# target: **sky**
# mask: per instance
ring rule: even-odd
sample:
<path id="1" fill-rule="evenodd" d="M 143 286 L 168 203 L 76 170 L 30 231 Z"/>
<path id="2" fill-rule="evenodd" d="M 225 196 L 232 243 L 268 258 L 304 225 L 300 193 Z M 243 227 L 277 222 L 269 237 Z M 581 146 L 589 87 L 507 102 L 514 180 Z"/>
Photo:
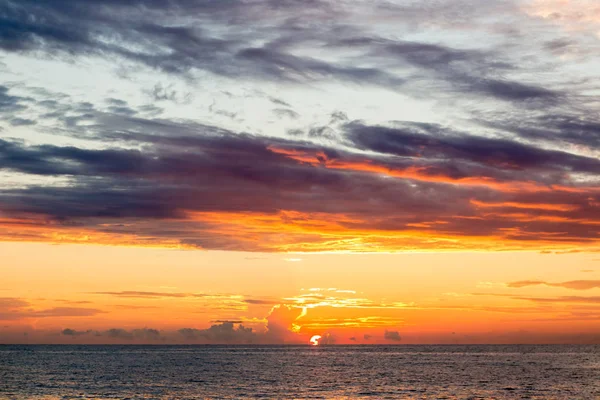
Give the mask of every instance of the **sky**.
<path id="1" fill-rule="evenodd" d="M 321 335 L 321 344 L 496 343 L 600 343 L 600 5 L 594 0 L 370 0 L 131 0 L 5 0 L 0 5 L 0 343 L 206 343 L 307 344 L 313 335 Z"/>

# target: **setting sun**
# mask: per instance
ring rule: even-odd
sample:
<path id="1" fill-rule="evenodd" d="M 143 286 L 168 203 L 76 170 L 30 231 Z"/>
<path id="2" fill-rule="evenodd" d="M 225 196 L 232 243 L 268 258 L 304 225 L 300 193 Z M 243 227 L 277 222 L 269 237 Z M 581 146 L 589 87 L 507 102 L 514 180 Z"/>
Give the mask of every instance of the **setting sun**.
<path id="1" fill-rule="evenodd" d="M 322 336 L 318 335 L 315 335 L 311 337 L 310 341 L 309 341 L 312 346 L 318 346 L 320 343 L 320 339 L 321 341 Z"/>

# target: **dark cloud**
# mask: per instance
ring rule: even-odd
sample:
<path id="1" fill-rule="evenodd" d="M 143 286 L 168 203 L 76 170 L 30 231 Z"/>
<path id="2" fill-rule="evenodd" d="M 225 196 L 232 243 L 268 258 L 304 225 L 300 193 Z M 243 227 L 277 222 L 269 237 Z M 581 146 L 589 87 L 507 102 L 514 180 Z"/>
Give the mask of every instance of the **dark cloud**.
<path id="1" fill-rule="evenodd" d="M 13 118 L 9 120 L 9 121 L 12 126 L 26 126 L 35 125 L 36 123 L 36 121 L 30 119 L 18 118 Z"/>
<path id="2" fill-rule="evenodd" d="M 360 6 L 356 11 L 330 1 L 311 1 L 310 6 L 293 1 L 280 2 L 266 1 L 251 2 L 235 0 L 212 4 L 206 1 L 179 0 L 166 2 L 143 0 L 128 2 L 101 0 L 93 2 L 65 1 L 9 0 L 0 5 L 0 48 L 7 51 L 66 58 L 89 56 L 134 62 L 172 74 L 188 76 L 196 69 L 239 79 L 256 79 L 302 83 L 327 80 L 335 80 L 386 87 L 390 89 L 419 92 L 425 89 L 418 83 L 426 80 L 443 82 L 434 89 L 455 94 L 462 93 L 519 103 L 534 101 L 544 105 L 555 104 L 561 95 L 534 82 L 519 82 L 505 77 L 507 72 L 519 69 L 519 64 L 502 59 L 500 52 L 453 48 L 440 43 L 413 42 L 379 37 L 357 22 L 361 16 Z M 432 13 L 438 15 L 439 10 L 425 10 L 417 4 L 406 6 L 388 4 L 387 7 L 375 6 L 370 11 L 394 16 L 398 22 L 410 25 L 433 21 Z M 353 57 L 340 57 L 336 60 L 298 55 L 294 50 L 303 46 L 327 49 L 334 53 L 342 53 L 350 49 L 359 53 Z M 174 100 L 175 96 L 170 89 L 156 87 L 152 94 L 156 101 Z M 407 82 L 416 87 L 409 90 L 406 86 Z"/>
<path id="3" fill-rule="evenodd" d="M 519 113 L 500 113 L 496 115 L 483 116 L 478 120 L 482 125 L 507 132 L 519 138 L 524 138 L 538 142 L 563 143 L 571 143 L 585 146 L 591 149 L 597 149 L 600 145 L 600 120 L 595 114 L 590 112 L 582 105 L 578 105 L 579 110 L 572 110 L 568 108 L 552 112 L 541 112 L 523 115 Z"/>
<path id="4" fill-rule="evenodd" d="M 13 113 L 25 109 L 26 107 L 23 103 L 25 99 L 19 96 L 9 94 L 10 88 L 4 85 L 0 85 L 0 113 L 4 114 Z"/>
<path id="5" fill-rule="evenodd" d="M 258 305 L 274 305 L 279 304 L 279 301 L 275 300 L 265 299 L 244 299 L 244 302 L 249 304 Z"/>
<path id="6" fill-rule="evenodd" d="M 429 221 L 445 221 L 435 226 L 437 232 L 450 234 L 487 235 L 502 233 L 520 241 L 547 236 L 549 241 L 558 241 L 553 232 L 565 232 L 565 240 L 592 239 L 598 237 L 595 228 L 579 221 L 598 219 L 598 193 L 572 184 L 566 177 L 572 172 L 593 175 L 599 164 L 598 160 L 560 151 L 543 149 L 502 139 L 475 137 L 447 131 L 437 125 L 407 124 L 402 128 L 349 123 L 345 128 L 348 149 L 326 147 L 308 142 L 269 138 L 225 131 L 214 127 L 139 118 L 126 118 L 114 115 L 96 115 L 97 122 L 109 123 L 117 130 L 101 132 L 100 138 L 143 146 L 143 151 L 113 148 L 95 149 L 49 145 L 29 146 L 21 142 L 0 139 L 0 168 L 40 176 L 68 176 L 72 183 L 67 186 L 30 185 L 25 188 L 4 190 L 0 197 L 0 210 L 9 215 L 39 216 L 58 226 L 87 228 L 113 234 L 128 234 L 124 221 L 137 220 L 136 234 L 158 241 L 170 238 L 188 245 L 210 248 L 259 250 L 261 243 L 243 244 L 231 237 L 205 232 L 214 228 L 207 222 L 187 220 L 189 212 L 240 212 L 276 214 L 283 208 L 297 212 L 353 215 L 356 222 L 338 222 L 347 229 L 375 228 L 383 231 L 428 228 Z M 567 188 L 550 199 L 544 193 L 556 184 Z M 520 192 L 519 185 L 538 185 L 538 190 Z M 352 147 L 379 153 L 375 155 L 358 154 Z M 148 225 L 149 221 L 163 219 L 162 227 Z M 122 293 L 121 296 L 140 296 L 140 293 Z M 538 204 L 549 203 L 557 204 L 539 208 Z M 369 193 L 370 200 L 365 202 L 364 193 Z M 526 229 L 526 233 L 509 228 Z"/>
<path id="7" fill-rule="evenodd" d="M 384 334 L 384 338 L 385 340 L 394 341 L 396 342 L 401 341 L 401 337 L 398 331 L 390 331 L 386 330 Z"/>
<path id="8" fill-rule="evenodd" d="M 2 32 L 0 36 L 0 48 L 6 51 L 23 52 L 42 52 L 55 55 L 61 52 L 65 58 L 72 55 L 91 55 L 127 59 L 170 73 L 185 74 L 192 69 L 206 70 L 216 74 L 234 76 L 246 75 L 258 78 L 294 80 L 300 75 L 306 80 L 329 77 L 362 81 L 391 80 L 385 73 L 369 68 L 333 65 L 319 60 L 296 56 L 278 51 L 277 47 L 291 39 L 288 34 L 290 18 L 300 13 L 326 13 L 331 6 L 326 2 L 314 1 L 310 11 L 293 2 L 284 3 L 231 1 L 214 6 L 207 2 L 179 1 L 168 2 L 140 1 L 121 3 L 108 0 L 102 0 L 92 4 L 85 2 L 58 2 L 25 0 L 5 2 L 0 9 Z M 252 29 L 252 20 L 265 18 L 267 14 L 271 14 L 271 22 L 276 22 L 276 26 L 266 32 L 255 28 L 250 36 L 245 28 Z M 256 39 L 266 39 L 278 45 L 257 48 L 251 46 Z M 211 35 L 210 27 L 228 26 L 228 30 L 220 36 Z M 195 16 L 195 23 L 182 24 L 183 20 L 191 15 Z M 309 36 L 315 36 L 309 29 L 296 25 Z M 109 42 L 102 39 L 109 34 L 114 40 Z M 160 47 L 167 48 L 168 52 L 157 51 Z M 165 98 L 164 93 L 158 92 L 158 98 Z M 204 25 L 209 29 L 200 29 Z"/>
<path id="9" fill-rule="evenodd" d="M 313 58 L 295 56 L 267 47 L 260 48 L 248 48 L 241 51 L 237 54 L 238 58 L 246 62 L 251 62 L 255 73 L 267 79 L 281 79 L 289 81 L 304 82 L 313 80 L 340 79 L 358 83 L 370 83 L 385 86 L 398 87 L 403 84 L 405 80 L 375 68 L 339 65 L 329 63 Z"/>
<path id="10" fill-rule="evenodd" d="M 185 339 L 193 341 L 198 341 L 218 344 L 243 343 L 254 343 L 257 339 L 257 335 L 251 328 L 247 328 L 240 324 L 236 328 L 233 322 L 228 321 L 213 325 L 209 328 L 205 329 L 183 328 L 178 331 Z"/>
<path id="11" fill-rule="evenodd" d="M 142 328 L 138 329 L 128 330 L 121 328 L 113 328 L 96 334 L 99 336 L 107 337 L 112 339 L 121 340 L 135 340 L 144 342 L 151 341 L 161 341 L 165 339 L 161 335 L 160 331 L 156 329 L 150 328 Z"/>
<path id="12" fill-rule="evenodd" d="M 143 328 L 141 329 L 136 329 L 132 331 L 133 336 L 144 340 L 150 340 L 154 341 L 158 340 L 162 340 L 164 338 L 162 338 L 159 330 L 151 328 Z"/>
<path id="13" fill-rule="evenodd" d="M 434 124 L 406 124 L 402 127 L 395 128 L 371 126 L 353 123 L 347 126 L 347 137 L 351 143 L 359 148 L 402 157 L 425 157 L 434 160 L 458 160 L 470 163 L 476 163 L 499 170 L 520 171 L 541 170 L 548 174 L 555 172 L 570 172 L 593 173 L 600 171 L 600 162 L 597 158 L 587 157 L 561 151 L 543 149 L 530 144 L 525 144 L 511 139 L 482 137 L 459 133 Z M 455 164 L 456 173 L 460 173 L 460 165 Z M 432 163 L 432 171 L 436 166 Z"/>
<path id="14" fill-rule="evenodd" d="M 65 336 L 70 336 L 74 337 L 92 334 L 93 331 L 89 330 L 85 331 L 79 331 L 68 328 L 67 328 L 63 330 L 62 329 L 61 334 Z"/>
<path id="15" fill-rule="evenodd" d="M 599 239 L 595 221 L 600 220 L 600 192 L 594 189 L 600 167 L 598 158 L 503 136 L 477 135 L 434 124 L 395 121 L 385 125 L 369 125 L 360 121 L 349 122 L 346 114 L 334 112 L 331 125 L 310 127 L 304 135 L 286 139 L 253 135 L 189 121 L 154 119 L 115 110 L 133 107 L 118 98 L 107 98 L 108 110 L 80 101 L 71 104 L 57 95 L 55 100 L 37 100 L 37 105 L 56 110 L 55 120 L 74 138 L 92 141 L 93 146 L 34 145 L 20 140 L 0 139 L 0 170 L 35 175 L 41 179 L 60 177 L 69 182 L 60 185 L 29 183 L 0 192 L 0 212 L 23 229 L 3 229 L 5 237 L 35 239 L 35 227 L 51 226 L 55 228 L 126 237 L 134 243 L 180 245 L 211 249 L 255 251 L 274 251 L 284 236 L 292 248 L 297 243 L 319 251 L 318 243 L 324 240 L 317 228 L 288 233 L 279 231 L 281 226 L 306 225 L 309 219 L 335 220 L 337 231 L 329 234 L 327 241 L 344 243 L 344 232 L 379 231 L 387 242 L 390 232 L 422 231 L 442 236 L 499 237 L 527 246 L 527 242 L 590 244 Z M 220 223 L 235 223 L 237 219 L 215 217 L 218 213 L 239 214 L 259 225 L 220 230 Z M 371 245 L 402 248 L 420 247 L 419 236 L 404 243 L 364 243 L 364 250 Z M 432 59 L 460 59 L 468 56 L 451 53 L 445 56 L 437 48 Z M 22 102 L 8 89 L 0 93 L 11 104 Z M 437 241 L 435 246 L 461 246 L 459 241 Z M 120 297 L 149 297 L 152 294 L 120 293 Z M 256 221 L 257 215 L 265 215 L 269 218 Z"/>
<path id="16" fill-rule="evenodd" d="M 383 63 L 396 61 L 399 65 L 403 64 L 416 68 L 419 74 L 424 74 L 433 84 L 436 80 L 448 87 L 444 89 L 450 93 L 467 93 L 472 96 L 477 95 L 487 98 L 506 101 L 513 103 L 533 102 L 546 106 L 556 104 L 562 96 L 562 94 L 535 84 L 525 83 L 507 79 L 499 79 L 495 77 L 499 73 L 506 73 L 518 68 L 514 65 L 501 59 L 500 55 L 478 50 L 458 49 L 434 43 L 395 41 L 388 39 L 369 37 L 356 37 L 342 38 L 335 45 L 347 46 L 364 49 L 368 56 L 377 58 Z M 435 89 L 441 90 L 439 84 Z"/>
<path id="17" fill-rule="evenodd" d="M 133 339 L 134 335 L 130 332 L 124 329 L 120 328 L 111 328 L 102 334 L 110 338 L 119 339 L 125 339 L 129 340 Z"/>

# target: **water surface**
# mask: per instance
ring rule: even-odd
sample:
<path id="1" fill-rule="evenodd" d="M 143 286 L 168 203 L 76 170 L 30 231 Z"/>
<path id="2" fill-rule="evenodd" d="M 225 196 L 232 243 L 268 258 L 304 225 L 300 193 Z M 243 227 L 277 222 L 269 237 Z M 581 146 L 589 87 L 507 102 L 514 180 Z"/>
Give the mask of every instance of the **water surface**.
<path id="1" fill-rule="evenodd" d="M 363 398 L 380 399 L 411 398 L 420 399 L 600 399 L 600 346 L 474 346 L 338 346 L 326 347 L 288 346 L 0 346 L 0 398 L 7 399 L 207 399 L 273 398 L 330 399 Z"/>

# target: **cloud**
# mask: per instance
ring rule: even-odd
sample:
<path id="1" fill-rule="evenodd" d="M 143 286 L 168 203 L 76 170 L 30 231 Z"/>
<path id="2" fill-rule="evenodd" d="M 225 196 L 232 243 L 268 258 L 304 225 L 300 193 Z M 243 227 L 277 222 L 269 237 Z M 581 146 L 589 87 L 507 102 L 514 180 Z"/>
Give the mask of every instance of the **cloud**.
<path id="1" fill-rule="evenodd" d="M 121 291 L 119 292 L 94 292 L 91 294 L 106 295 L 127 298 L 190 298 L 200 298 L 211 297 L 216 296 L 202 293 L 188 293 L 166 292 L 139 291 Z"/>
<path id="2" fill-rule="evenodd" d="M 296 1 L 286 3 L 230 1 L 217 5 L 181 0 L 171 2 L 139 1 L 123 3 L 101 0 L 91 4 L 79 1 L 76 7 L 66 7 L 63 3 L 10 0 L 1 9 L 3 33 L 0 37 L 0 48 L 7 52 L 24 53 L 31 56 L 51 55 L 58 58 L 69 59 L 73 57 L 103 57 L 118 63 L 131 62 L 174 75 L 192 77 L 199 71 L 232 78 L 303 84 L 333 80 L 378 86 L 406 92 L 425 90 L 419 83 L 425 81 L 439 92 L 444 90 L 453 96 L 458 92 L 512 102 L 539 101 L 547 105 L 556 102 L 558 95 L 553 91 L 529 82 L 521 82 L 507 78 L 507 72 L 520 69 L 490 50 L 460 49 L 440 43 L 394 40 L 385 29 L 388 25 L 373 23 L 370 30 L 363 22 L 365 12 L 375 19 L 396 19 L 395 29 L 411 30 L 409 25 L 436 24 L 448 25 L 447 19 L 474 7 L 460 3 L 439 5 L 435 10 L 415 4 L 377 4 L 366 10 L 358 4 L 348 7 L 329 1 L 311 1 L 310 7 L 301 7 Z M 160 101 L 174 98 L 169 91 L 159 87 L 155 97 Z M 326 49 L 330 57 L 314 52 L 315 47 Z M 486 11 L 498 11 L 498 5 L 491 4 Z M 312 24 L 310 21 L 328 20 L 326 24 Z"/>
<path id="3" fill-rule="evenodd" d="M 58 301 L 64 303 L 73 305 L 82 304 L 92 304 L 93 302 L 86 300 L 72 300 L 58 299 L 55 301 Z"/>
<path id="4" fill-rule="evenodd" d="M 234 322 L 227 321 L 213 325 L 209 328 L 205 329 L 183 328 L 178 331 L 185 339 L 195 341 L 201 341 L 211 343 L 221 343 L 225 344 L 238 343 L 254 343 L 257 339 L 257 335 L 251 328 L 247 328 L 240 324 L 236 329 Z"/>
<path id="5" fill-rule="evenodd" d="M 274 305 L 279 304 L 279 300 L 267 299 L 258 299 L 249 298 L 242 300 L 246 303 L 254 305 Z"/>
<path id="6" fill-rule="evenodd" d="M 483 167 L 491 167 L 496 175 L 488 178 L 499 178 L 502 171 L 511 171 L 533 169 L 542 169 L 549 173 L 553 171 L 566 170 L 584 173 L 591 173 L 600 169 L 600 162 L 597 158 L 578 156 L 571 153 L 554 150 L 552 151 L 506 139 L 488 138 L 459 133 L 434 124 L 405 124 L 401 127 L 396 128 L 369 126 L 353 123 L 347 126 L 348 133 L 347 137 L 358 148 L 405 157 L 424 157 L 433 159 L 446 158 L 479 164 Z M 433 173 L 436 166 L 432 164 L 430 167 Z M 455 167 L 459 167 L 459 163 L 455 163 Z M 456 169 L 455 174 L 460 172 Z"/>
<path id="7" fill-rule="evenodd" d="M 81 2 L 75 7 L 69 8 L 59 3 L 26 1 L 10 1 L 1 8 L 3 33 L 0 37 L 0 48 L 6 51 L 31 54 L 44 53 L 65 58 L 69 55 L 104 57 L 138 63 L 170 74 L 185 75 L 196 69 L 224 76 L 251 76 L 257 79 L 294 81 L 310 81 L 328 78 L 356 81 L 390 83 L 395 79 L 376 69 L 349 65 L 338 65 L 309 57 L 302 57 L 285 52 L 280 43 L 291 40 L 288 18 L 308 13 L 326 14 L 333 4 L 314 0 L 308 11 L 291 1 L 273 8 L 271 2 L 250 3 L 234 1 L 215 6 L 184 0 L 168 3 L 140 1 L 125 4 L 107 0 L 102 0 L 93 5 Z M 276 25 L 264 33 L 254 28 L 259 21 L 265 22 L 265 15 L 270 15 L 269 22 Z M 316 37 L 314 30 L 303 29 L 299 43 L 307 36 Z M 267 44 L 261 47 L 254 46 L 259 38 Z M 104 39 L 109 33 L 114 39 L 110 41 Z M 164 94 L 159 91 L 158 98 L 165 98 Z M 238 22 L 231 26 L 232 19 Z M 162 47 L 165 51 L 156 51 Z M 229 28 L 225 33 L 223 27 Z"/>
<path id="8" fill-rule="evenodd" d="M 11 125 L 16 127 L 21 126 L 26 126 L 35 125 L 36 123 L 36 121 L 28 119 L 18 118 L 14 118 L 10 120 L 10 123 Z"/>
<path id="9" fill-rule="evenodd" d="M 516 300 L 529 301 L 544 304 L 549 303 L 547 304 L 554 303 L 559 304 L 563 303 L 567 304 L 572 303 L 585 303 L 594 304 L 600 302 L 600 296 L 569 296 L 547 297 L 516 296 L 511 294 L 505 293 L 472 293 L 472 295 L 479 296 L 483 296 L 506 297 Z M 510 308 L 506 309 L 510 311 Z"/>
<path id="10" fill-rule="evenodd" d="M 595 115 L 566 108 L 550 112 L 543 112 L 531 113 L 526 117 L 520 117 L 519 113 L 510 112 L 506 113 L 497 113 L 493 115 L 486 115 L 479 122 L 484 126 L 507 132 L 518 137 L 541 143 L 559 144 L 563 147 L 567 144 L 573 144 L 592 149 L 597 148 L 600 144 L 600 121 Z"/>
<path id="11" fill-rule="evenodd" d="M 121 328 L 112 328 L 105 331 L 96 333 L 96 336 L 106 337 L 114 340 L 139 341 L 143 342 L 164 341 L 165 339 L 161 334 L 159 330 L 151 328 L 142 328 L 138 329 L 128 330 Z"/>
<path id="12" fill-rule="evenodd" d="M 600 303 L 600 296 L 587 296 L 589 297 L 581 296 L 563 296 L 559 297 L 544 298 L 536 297 L 514 297 L 514 299 L 530 301 L 540 303 L 588 303 L 593 304 Z"/>
<path id="13" fill-rule="evenodd" d="M 371 336 L 373 335 L 365 334 L 363 335 L 363 339 L 368 341 L 369 340 L 373 337 Z"/>
<path id="14" fill-rule="evenodd" d="M 93 308 L 62 307 L 55 307 L 53 308 L 40 310 L 30 311 L 22 313 L 23 317 L 30 318 L 62 317 L 83 317 L 94 316 L 105 312 L 105 311 Z"/>
<path id="15" fill-rule="evenodd" d="M 386 330 L 384 334 L 384 338 L 385 340 L 394 341 L 396 342 L 401 341 L 401 337 L 398 331 L 390 331 Z"/>
<path id="16" fill-rule="evenodd" d="M 224 324 L 222 323 L 239 324 L 243 324 L 244 321 L 240 320 L 216 320 L 211 322 L 217 323 Z"/>
<path id="17" fill-rule="evenodd" d="M 22 308 L 29 306 L 29 302 L 19 298 L 0 297 L 0 309 L 7 310 L 17 309 Z"/>
<path id="18" fill-rule="evenodd" d="M 75 337 L 79 336 L 88 335 L 92 333 L 92 331 L 91 330 L 83 331 L 79 331 L 68 328 L 61 330 L 61 334 L 65 336 L 71 336 Z"/>
<path id="19" fill-rule="evenodd" d="M 134 335 L 130 332 L 124 329 L 120 328 L 111 328 L 102 334 L 110 338 L 119 339 L 133 339 Z"/>
<path id="20" fill-rule="evenodd" d="M 10 88 L 4 85 L 0 85 L 0 112 L 8 114 L 23 110 L 27 107 L 23 104 L 26 100 L 25 98 L 18 96 L 9 94 Z"/>
<path id="21" fill-rule="evenodd" d="M 267 330 L 265 336 L 269 342 L 278 343 L 284 343 L 291 340 L 296 341 L 300 327 L 296 322 L 304 316 L 305 312 L 303 309 L 289 306 L 287 305 L 276 305 L 271 310 L 271 311 L 267 317 Z"/>
<path id="22" fill-rule="evenodd" d="M 279 109 L 273 109 L 273 113 L 279 117 L 284 117 L 292 119 L 298 119 L 300 115 L 296 112 L 290 109 L 277 108 Z"/>
<path id="23" fill-rule="evenodd" d="M 587 290 L 596 288 L 600 288 L 600 280 L 578 280 L 555 283 L 548 282 L 544 281 L 534 280 L 527 280 L 525 281 L 517 281 L 508 283 L 507 286 L 513 288 L 519 288 L 531 286 L 542 285 L 553 287 L 559 287 L 568 289 L 579 290 Z"/>
<path id="24" fill-rule="evenodd" d="M 29 145 L 16 141 L 0 140 L 0 167 L 9 171 L 46 177 L 69 176 L 69 186 L 35 185 L 6 190 L 0 196 L 0 212 L 11 216 L 24 228 L 5 230 L 4 240 L 29 234 L 45 241 L 44 229 L 49 223 L 66 234 L 59 237 L 103 242 L 102 237 L 132 243 L 259 251 L 327 249 L 326 243 L 339 243 L 340 249 L 351 250 L 350 242 L 363 241 L 362 248 L 405 248 L 427 246 L 428 240 L 410 232 L 420 231 L 436 238 L 436 248 L 458 245 L 454 237 L 499 237 L 528 246 L 527 241 L 586 243 L 594 240 L 600 193 L 591 187 L 577 184 L 564 177 L 570 172 L 591 176 L 599 161 L 591 158 L 497 139 L 477 138 L 446 130 L 438 125 L 405 123 L 400 127 L 370 126 L 355 122 L 344 125 L 346 138 L 356 149 L 379 153 L 369 156 L 348 148 L 344 150 L 301 141 L 261 137 L 225 131 L 216 127 L 167 121 L 112 116 L 113 132 L 105 131 L 99 137 L 144 146 L 145 151 L 108 148 L 98 150 L 50 145 Z M 364 203 L 364 191 L 370 192 L 376 208 Z M 285 234 L 287 247 L 274 247 Z M 389 232 L 396 232 L 397 242 L 389 242 Z M 228 196 L 232 188 L 245 196 Z M 450 207 L 438 198 L 453 198 Z M 151 296 L 132 292 L 120 296 Z M 548 192 L 554 192 L 552 203 L 548 204 Z M 367 230 L 373 232 L 364 238 L 359 232 Z"/>
<path id="25" fill-rule="evenodd" d="M 552 24 L 557 24 L 571 31 L 590 31 L 600 36 L 600 8 L 596 2 L 592 0 L 535 0 L 530 2 L 523 8 L 525 12 L 532 16 L 543 19 Z"/>
<path id="26" fill-rule="evenodd" d="M 138 310 L 141 309 L 149 309 L 158 308 L 155 306 L 149 306 L 131 305 L 124 305 L 120 304 L 122 305 L 116 305 L 113 307 L 120 309 Z"/>
<path id="27" fill-rule="evenodd" d="M 133 330 L 133 336 L 147 340 L 160 340 L 164 339 L 162 338 L 159 330 L 151 328 L 145 328 L 141 329 L 137 329 Z"/>
<path id="28" fill-rule="evenodd" d="M 424 4 L 377 2 L 369 7 L 314 0 L 308 8 L 297 2 L 200 2 L 188 0 L 115 2 L 111 0 L 64 2 L 11 0 L 0 5 L 0 48 L 29 60 L 51 57 L 56 63 L 124 71 L 129 86 L 148 81 L 142 75 L 152 68 L 155 78 L 136 89 L 137 97 L 120 90 L 83 101 L 73 94 L 52 92 L 49 88 L 28 86 L 29 79 L 0 86 L 0 117 L 4 128 L 18 136 L 23 129 L 35 133 L 14 141 L 5 134 L 0 141 L 1 173 L 25 178 L 0 193 L 0 240 L 72 242 L 267 252 L 318 251 L 377 251 L 481 249 L 495 250 L 589 248 L 597 244 L 600 196 L 598 185 L 600 126 L 586 79 L 560 73 L 570 61 L 547 58 L 546 52 L 579 45 L 579 37 L 562 38 L 533 28 L 540 26 L 513 4 L 441 1 L 433 8 Z M 342 99 L 349 82 L 369 99 L 403 98 L 420 110 L 411 121 L 372 119 L 362 105 L 326 103 L 329 96 Z M 265 114 L 277 117 L 277 128 L 254 125 L 229 103 L 209 106 L 212 94 L 244 98 L 259 90 Z M 466 45 L 454 38 L 459 34 L 483 35 L 495 39 Z M 175 105 L 209 108 L 206 121 L 185 119 L 197 115 Z M 198 103 L 187 87 L 215 81 L 218 89 L 203 88 Z M 489 14 L 510 22 L 510 27 L 489 22 Z M 221 126 L 214 114 L 231 117 Z M 301 104 L 317 100 L 314 110 Z M 428 107 L 441 107 L 433 118 Z"/>
<path id="29" fill-rule="evenodd" d="M 77 317 L 90 317 L 105 313 L 105 311 L 95 308 L 77 307 L 56 307 L 44 309 L 34 309 L 28 301 L 17 298 L 0 298 L 0 320 L 17 320 L 34 318 Z"/>

